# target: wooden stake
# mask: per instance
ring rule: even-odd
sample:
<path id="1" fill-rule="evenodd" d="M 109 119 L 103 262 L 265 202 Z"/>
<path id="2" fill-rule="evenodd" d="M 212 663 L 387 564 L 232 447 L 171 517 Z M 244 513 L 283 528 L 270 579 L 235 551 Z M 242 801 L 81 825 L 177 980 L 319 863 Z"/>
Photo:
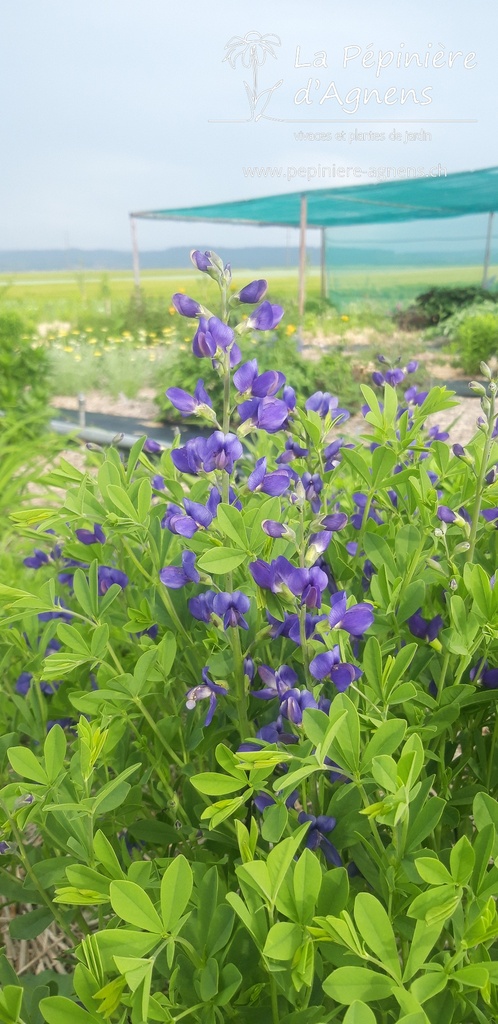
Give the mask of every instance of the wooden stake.
<path id="1" fill-rule="evenodd" d="M 486 244 L 483 269 L 482 287 L 486 288 L 489 269 L 491 253 L 492 236 L 494 211 L 489 213 L 488 220 Z"/>

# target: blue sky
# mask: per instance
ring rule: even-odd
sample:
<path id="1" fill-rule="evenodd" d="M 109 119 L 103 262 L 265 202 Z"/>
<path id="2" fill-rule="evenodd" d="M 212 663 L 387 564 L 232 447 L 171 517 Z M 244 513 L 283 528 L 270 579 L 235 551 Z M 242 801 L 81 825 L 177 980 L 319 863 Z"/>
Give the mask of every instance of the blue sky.
<path id="1" fill-rule="evenodd" d="M 292 169 L 357 166 L 373 174 L 385 166 L 443 167 L 449 172 L 498 164 L 496 133 L 496 48 L 498 10 L 486 0 L 420 0 L 415 4 L 397 0 L 360 0 L 346 5 L 338 0 L 253 0 L 249 8 L 229 0 L 213 3 L 185 0 L 24 0 L 3 7 L 0 49 L 2 150 L 0 204 L 1 248 L 129 248 L 128 210 L 194 204 L 302 188 Z M 141 247 L 158 249 L 177 244 L 236 245 L 295 243 L 295 233 L 276 229 L 144 223 L 139 225 Z M 244 80 L 252 88 L 252 70 L 223 61 L 227 41 L 250 31 L 275 36 L 280 40 L 259 70 L 258 93 L 282 81 L 271 96 L 265 113 L 278 120 L 247 121 L 250 111 Z M 438 67 L 396 67 L 397 54 L 408 51 L 420 56 L 440 54 Z M 362 96 L 357 113 L 346 114 L 344 97 L 352 89 L 378 90 L 365 106 Z M 248 177 L 247 167 L 282 167 L 279 180 Z M 331 133 L 332 138 L 320 141 L 296 140 L 298 131 Z M 419 119 L 419 124 L 360 124 L 372 119 Z M 385 133 L 387 138 L 349 141 L 353 131 Z M 430 138 L 404 142 L 407 131 L 424 131 Z M 400 89 L 414 89 L 418 103 L 410 96 L 401 105 Z M 450 69 L 446 60 L 449 51 L 464 51 Z M 300 65 L 318 62 L 318 67 L 295 67 L 298 46 Z M 324 97 L 334 81 L 337 96 Z M 403 137 L 395 142 L 388 135 L 396 129 Z M 422 105 L 424 88 L 432 102 Z M 386 65 L 376 77 L 378 59 Z M 319 178 L 310 185 L 331 184 Z"/>

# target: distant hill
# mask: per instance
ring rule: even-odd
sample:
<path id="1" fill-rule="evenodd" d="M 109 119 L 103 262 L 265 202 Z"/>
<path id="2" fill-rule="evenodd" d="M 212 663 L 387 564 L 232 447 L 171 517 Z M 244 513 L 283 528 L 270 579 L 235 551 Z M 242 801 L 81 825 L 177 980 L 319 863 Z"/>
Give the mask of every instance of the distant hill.
<path id="1" fill-rule="evenodd" d="M 77 272 L 83 270 L 132 270 L 132 251 L 97 249 L 93 250 L 77 249 L 55 249 L 51 250 L 0 250 L 0 273 L 46 272 L 55 271 Z M 387 244 L 383 248 L 349 247 L 341 243 L 328 252 L 329 268 L 338 270 L 347 267 L 374 267 L 462 266 L 482 263 L 483 253 L 481 248 L 455 248 L 440 250 L 402 252 Z M 261 246 L 233 248 L 222 246 L 222 256 L 234 266 L 246 269 L 277 268 L 296 268 L 298 264 L 298 247 L 265 247 Z M 144 251 L 140 253 L 140 264 L 142 269 L 181 269 L 189 263 L 189 249 L 179 246 L 157 251 Z M 307 247 L 308 266 L 318 266 L 320 262 L 320 251 L 318 247 Z"/>

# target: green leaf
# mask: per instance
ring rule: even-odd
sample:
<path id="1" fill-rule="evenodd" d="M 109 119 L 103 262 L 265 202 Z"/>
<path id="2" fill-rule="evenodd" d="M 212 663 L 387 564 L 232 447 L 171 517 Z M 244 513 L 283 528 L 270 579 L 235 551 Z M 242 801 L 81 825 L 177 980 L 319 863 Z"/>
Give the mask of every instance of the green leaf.
<path id="1" fill-rule="evenodd" d="M 355 999 L 355 1000 L 350 1006 L 343 1020 L 343 1024 L 377 1024 L 375 1015 L 368 1005 L 361 1001 Z"/>
<path id="2" fill-rule="evenodd" d="M 403 623 L 423 605 L 425 597 L 425 584 L 423 580 L 413 580 L 402 593 L 396 613 L 397 620 L 399 624 Z"/>
<path id="3" fill-rule="evenodd" d="M 95 856 L 107 873 L 114 879 L 124 879 L 124 873 L 121 868 L 118 858 L 110 842 L 100 829 L 95 834 L 93 844 L 93 848 Z"/>
<path id="4" fill-rule="evenodd" d="M 247 778 L 239 779 L 213 772 L 205 772 L 192 777 L 190 781 L 194 788 L 203 794 L 211 796 L 216 795 L 224 795 L 244 789 L 247 785 Z"/>
<path id="5" fill-rule="evenodd" d="M 386 999 L 391 995 L 396 986 L 395 981 L 387 976 L 362 967 L 343 967 L 335 970 L 324 980 L 323 987 L 327 995 L 344 1005 L 350 1005 L 359 999 L 368 1002 Z"/>
<path id="6" fill-rule="evenodd" d="M 247 555 L 246 551 L 236 548 L 220 547 L 208 549 L 198 560 L 197 565 L 199 569 L 209 574 L 218 575 L 224 574 L 233 571 L 247 559 Z"/>
<path id="7" fill-rule="evenodd" d="M 291 961 L 303 940 L 303 930 L 299 925 L 288 922 L 278 922 L 271 927 L 267 937 L 263 951 L 263 954 L 271 959 L 282 961 Z"/>
<path id="8" fill-rule="evenodd" d="M 388 543 L 386 539 L 378 534 L 374 533 L 365 533 L 364 542 L 365 551 L 367 556 L 376 568 L 385 567 L 391 582 L 395 579 L 398 574 L 396 565 L 392 551 L 392 547 Z"/>
<path id="9" fill-rule="evenodd" d="M 162 934 L 163 928 L 161 920 L 148 895 L 140 886 L 133 882 L 125 880 L 111 881 L 110 890 L 110 898 L 112 909 L 121 919 L 135 927 L 150 932 Z"/>
<path id="10" fill-rule="evenodd" d="M 66 752 L 67 744 L 65 733 L 59 724 L 55 724 L 50 729 L 45 740 L 44 747 L 44 756 L 47 775 L 50 782 L 54 782 L 64 765 L 64 760 Z"/>
<path id="11" fill-rule="evenodd" d="M 247 548 L 248 545 L 247 534 L 242 514 L 234 505 L 222 503 L 217 507 L 216 520 L 216 528 L 220 530 L 224 535 L 228 537 L 240 548 Z"/>
<path id="12" fill-rule="evenodd" d="M 495 842 L 493 849 L 493 857 L 498 857 L 498 802 L 487 793 L 481 792 L 475 796 L 473 803 L 473 816 L 476 827 L 479 832 L 490 823 L 494 826 L 496 835 Z"/>
<path id="13" fill-rule="evenodd" d="M 388 914 L 378 899 L 369 893 L 360 893 L 356 898 L 354 906 L 354 915 L 357 927 L 362 937 L 371 950 L 393 975 L 400 979 L 401 971 L 394 933 Z"/>
<path id="14" fill-rule="evenodd" d="M 11 747 L 7 752 L 7 756 L 12 768 L 21 776 L 30 780 L 44 785 L 48 785 L 49 781 L 47 774 L 42 766 L 34 754 L 29 748 L 21 746 Z"/>
<path id="15" fill-rule="evenodd" d="M 304 925 L 311 923 L 320 892 L 324 875 L 318 857 L 310 850 L 305 848 L 296 862 L 293 881 L 294 901 L 298 915 L 299 922 Z"/>
<path id="16" fill-rule="evenodd" d="M 404 982 L 409 981 L 425 963 L 428 956 L 438 939 L 442 931 L 443 923 L 439 922 L 429 926 L 424 919 L 416 922 L 415 930 L 410 945 L 410 950 L 403 977 Z"/>
<path id="17" fill-rule="evenodd" d="M 288 821 L 288 812 L 284 803 L 276 803 L 266 808 L 263 813 L 263 822 L 261 831 L 262 837 L 265 841 L 272 843 L 278 843 L 283 833 Z"/>
<path id="18" fill-rule="evenodd" d="M 43 906 L 27 912 L 16 915 L 10 922 L 9 929 L 11 937 L 15 939 L 23 939 L 30 940 L 35 938 L 43 932 L 53 921 L 54 917 L 50 910 Z"/>
<path id="19" fill-rule="evenodd" d="M 191 866 L 183 855 L 178 855 L 166 869 L 161 882 L 161 913 L 165 932 L 173 931 L 185 910 L 191 896 L 193 885 L 193 878 Z"/>
<path id="20" fill-rule="evenodd" d="M 444 865 L 435 857 L 423 857 L 415 859 L 415 866 L 421 878 L 426 882 L 432 885 L 447 885 L 453 882 L 452 876 Z"/>
<path id="21" fill-rule="evenodd" d="M 14 984 L 10 985 L 4 985 L 0 993 L 0 1011 L 1 1019 L 8 1024 L 17 1024 L 21 1013 L 23 997 L 23 988 Z"/>
<path id="22" fill-rule="evenodd" d="M 462 984 L 474 988 L 482 989 L 488 984 L 489 975 L 486 969 L 486 962 L 479 964 L 469 964 L 457 970 L 450 976 Z"/>
<path id="23" fill-rule="evenodd" d="M 453 879 L 457 884 L 465 885 L 468 881 L 473 871 L 475 860 L 475 853 L 467 837 L 464 834 L 452 849 L 450 855 L 450 868 Z"/>
<path id="24" fill-rule="evenodd" d="M 372 453 L 372 469 L 371 486 L 376 487 L 381 486 L 384 480 L 391 477 L 393 469 L 397 461 L 397 457 L 393 449 L 383 445 L 379 445 Z"/>
<path id="25" fill-rule="evenodd" d="M 375 731 L 371 739 L 368 743 L 364 751 L 362 758 L 362 769 L 365 770 L 371 762 L 373 758 L 381 755 L 391 755 L 397 748 L 403 740 L 406 731 L 407 723 L 403 720 L 391 719 L 381 723 L 381 724 Z"/>
<path id="26" fill-rule="evenodd" d="M 82 1008 L 75 1002 L 63 996 L 50 996 L 41 1000 L 39 1007 L 47 1024 L 81 1024 L 102 1024 L 102 1018 L 95 1016 Z"/>

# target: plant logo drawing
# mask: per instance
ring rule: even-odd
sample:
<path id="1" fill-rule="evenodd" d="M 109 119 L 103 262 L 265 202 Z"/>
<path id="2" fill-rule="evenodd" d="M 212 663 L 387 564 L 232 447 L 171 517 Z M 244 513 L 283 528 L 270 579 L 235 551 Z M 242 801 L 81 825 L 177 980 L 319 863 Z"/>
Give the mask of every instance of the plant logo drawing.
<path id="1" fill-rule="evenodd" d="M 233 36 L 227 43 L 225 47 L 226 53 L 223 62 L 227 61 L 234 70 L 238 62 L 251 73 L 251 81 L 243 80 L 249 104 L 250 117 L 242 120 L 258 122 L 261 118 L 274 120 L 265 113 L 274 93 L 282 85 L 283 79 L 279 79 L 276 83 L 260 90 L 259 81 L 259 70 L 266 62 L 268 56 L 277 60 L 275 48 L 281 46 L 281 39 L 275 34 L 268 33 L 263 35 L 256 31 L 249 31 L 243 36 Z"/>

